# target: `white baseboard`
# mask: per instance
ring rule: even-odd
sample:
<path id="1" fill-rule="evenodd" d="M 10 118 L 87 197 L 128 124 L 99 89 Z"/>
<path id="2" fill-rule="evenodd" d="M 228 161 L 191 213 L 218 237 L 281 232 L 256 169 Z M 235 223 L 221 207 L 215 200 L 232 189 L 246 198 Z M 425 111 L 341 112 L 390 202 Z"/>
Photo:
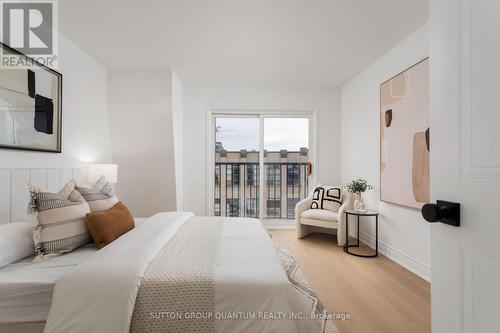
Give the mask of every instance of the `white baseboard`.
<path id="1" fill-rule="evenodd" d="M 388 258 L 393 261 L 427 281 L 430 282 L 431 270 L 428 266 L 413 258 L 390 246 L 383 243 L 379 240 L 378 244 L 378 248 L 379 252 Z M 375 238 L 367 233 L 360 231 L 360 241 L 364 243 L 374 249 L 375 247 Z"/>

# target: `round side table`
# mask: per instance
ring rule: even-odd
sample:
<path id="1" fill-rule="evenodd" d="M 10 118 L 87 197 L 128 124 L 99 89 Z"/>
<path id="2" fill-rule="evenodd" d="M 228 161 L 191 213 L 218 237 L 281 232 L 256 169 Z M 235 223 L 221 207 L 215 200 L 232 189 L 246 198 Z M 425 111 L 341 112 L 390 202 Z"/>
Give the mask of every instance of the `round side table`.
<path id="1" fill-rule="evenodd" d="M 379 213 L 372 210 L 368 210 L 363 212 L 355 210 L 345 210 L 346 224 L 346 243 L 343 248 L 344 252 L 348 253 L 348 254 L 360 257 L 368 258 L 377 257 L 378 255 L 378 219 Z M 375 217 L 375 253 L 370 255 L 366 255 L 349 252 L 349 248 L 359 247 L 359 230 L 360 216 L 369 217 Z M 349 216 L 351 215 L 357 217 L 357 240 L 356 244 L 349 244 Z"/>

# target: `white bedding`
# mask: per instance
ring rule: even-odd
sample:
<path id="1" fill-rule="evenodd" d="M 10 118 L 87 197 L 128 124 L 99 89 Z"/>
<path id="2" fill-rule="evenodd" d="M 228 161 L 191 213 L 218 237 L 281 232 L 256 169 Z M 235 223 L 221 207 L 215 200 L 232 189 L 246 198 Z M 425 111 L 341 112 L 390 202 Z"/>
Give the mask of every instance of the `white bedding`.
<path id="1" fill-rule="evenodd" d="M 141 278 L 149 263 L 191 215 L 184 213 L 160 213 L 147 220 L 147 228 L 136 228 L 103 249 L 57 281 L 53 301 L 45 329 L 45 333 L 85 333 L 90 332 L 127 333 L 128 331 Z M 216 312 L 247 311 L 257 313 L 261 311 L 268 313 L 298 313 L 309 314 L 307 305 L 301 301 L 288 279 L 275 250 L 272 242 L 259 221 L 254 219 L 225 219 L 216 260 L 215 285 L 214 299 Z M 295 321 L 273 320 L 216 320 L 215 325 L 216 333 L 235 332 L 319 332 L 322 326 L 318 321 L 302 320 Z"/>
<path id="2" fill-rule="evenodd" d="M 32 262 L 33 257 L 29 257 L 17 262 L 6 266 L 0 269 L 0 323 L 7 323 L 41 321 L 45 321 L 49 312 L 54 287 L 57 280 L 71 269 L 82 262 L 97 251 L 94 244 L 88 244 L 64 255 L 40 262 Z"/>
<path id="3" fill-rule="evenodd" d="M 51 304 L 53 291 L 56 281 L 74 267 L 84 261 L 91 255 L 97 251 L 94 244 L 88 244 L 77 249 L 69 253 L 45 261 L 37 262 L 32 262 L 33 256 L 25 258 L 15 263 L 0 268 L 0 323 L 13 323 L 45 321 L 48 315 Z M 141 218 L 135 218 L 136 227 L 147 219 Z"/>
<path id="4" fill-rule="evenodd" d="M 223 229 L 219 246 L 215 279 L 215 312 L 225 314 L 237 311 L 254 314 L 278 314 L 279 312 L 310 315 L 310 311 L 298 296 L 294 288 L 289 281 L 272 241 L 259 219 L 226 218 Z M 288 320 L 257 320 L 252 321 L 246 320 L 216 320 L 215 325 L 216 333 L 229 332 L 240 332 L 251 333 L 270 332 L 299 333 L 303 332 L 312 333 L 321 331 L 320 322 L 307 320 L 292 321 Z"/>
<path id="5" fill-rule="evenodd" d="M 178 230 L 192 215 L 191 213 L 171 213 L 157 214 L 144 223 L 148 226 L 135 228 L 108 245 L 79 265 L 66 275 L 59 279 L 54 290 L 52 305 L 47 320 L 44 332 L 55 333 L 94 333 L 104 332 L 111 333 L 128 332 L 134 308 L 135 299 L 140 285 L 140 280 L 149 263 Z"/>

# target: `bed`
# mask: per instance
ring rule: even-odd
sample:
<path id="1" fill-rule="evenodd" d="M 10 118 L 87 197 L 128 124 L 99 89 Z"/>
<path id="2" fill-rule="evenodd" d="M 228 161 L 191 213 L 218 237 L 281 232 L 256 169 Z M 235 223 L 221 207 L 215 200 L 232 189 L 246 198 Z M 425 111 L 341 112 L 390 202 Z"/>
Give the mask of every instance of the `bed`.
<path id="1" fill-rule="evenodd" d="M 98 251 L 90 246 L 84 246 L 71 253 L 34 265 L 27 259 L 0 269 L 0 294 L 2 298 L 0 305 L 0 332 L 41 332 L 44 325 L 47 333 L 107 332 L 111 333 L 184 331 L 217 332 L 321 332 L 322 321 L 308 318 L 312 309 L 298 294 L 288 279 L 269 236 L 258 219 L 207 217 L 196 217 L 189 213 L 170 212 L 154 215 L 109 245 Z M 10 298 L 10 304 L 4 301 Z"/>

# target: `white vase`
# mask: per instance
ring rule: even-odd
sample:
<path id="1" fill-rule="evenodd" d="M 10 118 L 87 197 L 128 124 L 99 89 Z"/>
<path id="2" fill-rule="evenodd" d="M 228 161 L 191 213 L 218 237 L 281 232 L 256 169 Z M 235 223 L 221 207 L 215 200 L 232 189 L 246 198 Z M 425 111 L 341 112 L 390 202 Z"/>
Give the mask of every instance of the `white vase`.
<path id="1" fill-rule="evenodd" d="M 355 210 L 359 210 L 363 208 L 364 207 L 364 203 L 363 199 L 362 194 L 361 192 L 358 192 L 354 194 L 355 199 L 354 202 L 354 208 Z"/>

